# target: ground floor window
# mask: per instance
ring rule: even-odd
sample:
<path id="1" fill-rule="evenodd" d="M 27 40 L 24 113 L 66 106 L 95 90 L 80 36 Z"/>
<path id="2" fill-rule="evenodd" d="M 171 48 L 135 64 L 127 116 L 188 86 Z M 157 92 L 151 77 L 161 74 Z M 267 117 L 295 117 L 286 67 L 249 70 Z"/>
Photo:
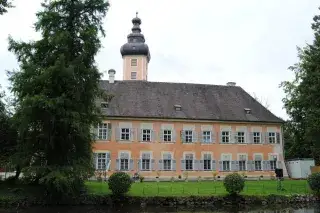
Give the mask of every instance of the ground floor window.
<path id="1" fill-rule="evenodd" d="M 240 162 L 239 160 L 239 171 L 246 171 L 246 161 L 245 160 L 241 160 Z"/>
<path id="2" fill-rule="evenodd" d="M 230 161 L 224 161 L 222 162 L 223 170 L 224 171 L 230 171 Z"/>
<path id="3" fill-rule="evenodd" d="M 141 169 L 147 171 L 151 170 L 151 154 L 149 153 L 143 153 L 141 157 L 142 158 L 141 160 L 142 166 L 141 164 Z"/>
<path id="4" fill-rule="evenodd" d="M 257 160 L 255 160 L 254 163 L 254 167 L 256 171 L 261 171 L 262 169 L 262 164 L 261 166 L 262 162 L 263 161 Z"/>
<path id="5" fill-rule="evenodd" d="M 271 170 L 275 170 L 276 168 L 276 161 L 272 160 L 270 162 L 270 168 Z"/>
<path id="6" fill-rule="evenodd" d="M 129 157 L 130 159 L 129 153 L 126 153 L 124 152 L 120 154 L 120 170 L 123 171 L 128 171 L 129 169 Z"/>
<path id="7" fill-rule="evenodd" d="M 172 170 L 172 157 L 171 153 L 164 153 L 162 157 L 163 159 L 163 170 L 168 171 Z"/>
<path id="8" fill-rule="evenodd" d="M 193 158 L 193 154 L 186 154 L 185 157 L 185 169 L 188 170 L 193 170 L 193 160 L 194 162 Z"/>
<path id="9" fill-rule="evenodd" d="M 204 168 L 202 169 L 207 170 L 212 170 L 211 159 L 212 161 L 211 156 L 211 154 L 207 153 L 203 155 L 203 166 Z"/>

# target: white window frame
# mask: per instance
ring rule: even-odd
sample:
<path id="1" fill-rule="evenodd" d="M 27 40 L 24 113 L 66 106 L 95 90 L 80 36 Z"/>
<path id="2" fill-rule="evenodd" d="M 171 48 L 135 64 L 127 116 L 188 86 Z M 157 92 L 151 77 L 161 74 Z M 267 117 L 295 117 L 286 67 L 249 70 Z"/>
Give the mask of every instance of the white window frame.
<path id="1" fill-rule="evenodd" d="M 263 153 L 254 153 L 253 158 L 253 160 L 254 164 L 253 162 L 254 166 L 253 164 L 254 167 L 254 171 L 263 171 Z M 262 169 L 258 170 L 256 168 L 256 156 L 261 156 L 260 167 Z"/>
<path id="2" fill-rule="evenodd" d="M 137 78 L 137 72 L 135 71 L 131 71 L 130 76 L 131 80 L 136 80 Z"/>
<path id="3" fill-rule="evenodd" d="M 269 152 L 268 157 L 270 164 L 270 170 L 275 170 L 277 167 L 277 163 L 279 159 L 279 154 L 275 153 L 270 153 Z M 276 157 L 275 159 L 274 161 L 274 157 Z M 271 167 L 275 166 L 274 167 L 274 168 Z"/>
<path id="4" fill-rule="evenodd" d="M 118 153 L 119 164 L 119 168 L 117 168 L 121 171 L 129 171 L 130 169 L 130 165 L 131 153 L 130 151 L 120 150 Z M 122 161 L 124 159 L 126 158 L 123 158 L 122 160 L 121 155 L 123 153 L 128 154 L 128 162 L 127 166 L 128 164 L 128 169 L 121 169 Z"/>
<path id="5" fill-rule="evenodd" d="M 248 158 L 248 154 L 246 153 L 238 153 L 237 156 L 238 163 L 239 165 L 239 169 L 238 167 L 239 171 L 247 171 L 248 170 L 247 166 Z M 241 156 L 245 156 L 244 167 L 245 169 L 244 170 L 240 170 L 240 161 L 244 161 L 240 159 Z"/>
<path id="6" fill-rule="evenodd" d="M 277 142 L 277 135 L 275 131 L 269 131 L 271 132 L 267 132 L 268 136 L 268 143 L 271 144 L 276 144 Z"/>
<path id="7" fill-rule="evenodd" d="M 119 128 L 120 130 L 120 134 L 119 132 L 120 136 L 120 140 L 123 141 L 130 141 L 131 139 L 131 128 L 127 127 L 121 127 Z M 122 135 L 122 134 L 126 134 L 124 135 L 129 134 L 127 135 L 129 136 L 127 140 L 126 136 L 123 140 Z M 128 132 L 123 132 L 124 129 L 128 129 Z"/>
<path id="8" fill-rule="evenodd" d="M 162 131 L 163 139 L 162 137 L 163 142 L 167 142 L 168 143 L 173 142 L 173 137 L 172 139 L 173 135 L 173 130 L 169 129 L 163 129 Z M 165 137 L 167 137 L 167 139 L 168 139 L 169 136 L 171 138 L 169 139 L 171 140 L 165 140 Z"/>
<path id="9" fill-rule="evenodd" d="M 230 171 L 231 171 L 231 167 L 232 155 L 231 153 L 222 153 L 221 156 L 222 165 L 223 171 L 227 172 Z M 224 162 L 228 162 L 227 161 L 230 163 L 228 165 L 229 169 L 230 170 L 225 170 L 224 166 Z M 228 158 L 228 160 L 225 160 L 225 158 Z M 225 157 L 226 156 L 228 157 Z"/>
<path id="10" fill-rule="evenodd" d="M 261 137 L 262 133 L 259 131 L 253 131 L 253 142 L 252 143 L 254 144 L 261 144 Z M 255 139 L 258 139 L 259 142 L 257 143 L 255 141 Z M 254 135 L 258 133 L 260 135 L 256 136 L 258 135 Z"/>
<path id="11" fill-rule="evenodd" d="M 183 130 L 184 132 L 184 142 L 187 143 L 193 143 L 194 137 L 193 139 L 194 136 L 194 132 L 193 134 L 194 130 Z"/>
<path id="12" fill-rule="evenodd" d="M 144 142 L 151 142 L 152 140 L 152 132 L 153 130 L 148 128 L 144 128 L 142 129 L 141 130 L 141 141 Z M 147 140 L 148 139 L 150 140 Z"/>
<path id="13" fill-rule="evenodd" d="M 246 141 L 246 132 L 244 131 L 238 131 L 236 132 L 237 136 L 237 143 L 242 144 L 244 144 Z M 240 141 L 239 142 L 239 138 L 243 139 L 243 142 L 242 140 Z M 240 133 L 241 135 L 242 136 L 239 135 Z"/>
<path id="14" fill-rule="evenodd" d="M 195 158 L 195 153 L 193 152 L 184 152 L 183 154 L 183 158 L 185 162 L 185 169 L 184 167 L 185 171 L 194 171 L 195 167 L 194 168 Z M 191 155 L 192 153 L 192 169 L 187 169 L 187 160 L 188 160 L 190 159 L 186 159 L 186 155 Z"/>
<path id="15" fill-rule="evenodd" d="M 202 142 L 205 143 L 211 143 L 212 141 L 212 131 L 210 130 L 202 130 Z M 210 134 L 205 134 L 205 133 L 209 133 Z"/>
<path id="16" fill-rule="evenodd" d="M 231 142 L 230 138 L 231 139 L 230 135 L 230 131 L 228 130 L 221 130 L 221 143 L 225 144 L 229 144 Z"/>
<path id="17" fill-rule="evenodd" d="M 212 163 L 213 157 L 213 153 L 211 152 L 202 152 L 201 154 L 201 158 L 203 161 L 203 168 L 200 168 L 204 170 L 202 171 L 212 171 L 212 165 L 213 167 Z M 210 159 L 210 169 L 205 169 L 205 161 L 204 156 L 209 154 L 211 158 Z"/>
<path id="18" fill-rule="evenodd" d="M 136 58 L 134 58 L 130 60 L 130 63 L 131 67 L 137 67 L 138 65 L 138 59 Z"/>
<path id="19" fill-rule="evenodd" d="M 163 163 L 163 170 L 166 171 L 172 171 L 173 161 L 174 157 L 173 152 L 163 152 L 162 151 L 161 156 Z M 165 165 L 164 161 L 166 160 L 170 160 L 170 169 L 168 170 L 169 169 L 165 169 Z M 166 154 L 170 154 L 171 158 L 172 159 L 164 159 L 164 155 Z"/>
<path id="20" fill-rule="evenodd" d="M 103 123 L 99 123 L 97 128 L 97 132 L 98 140 L 108 140 L 109 134 L 109 128 L 111 124 L 109 123 L 111 122 L 101 122 Z"/>
<path id="21" fill-rule="evenodd" d="M 108 158 L 110 162 L 111 158 L 111 156 L 110 151 L 97 151 L 99 152 L 94 152 L 94 154 L 98 155 L 96 156 L 95 167 L 98 170 L 106 170 L 106 165 L 107 167 L 106 163 Z M 99 167 L 99 155 L 102 155 L 100 154 L 105 154 L 105 160 L 104 158 L 105 164 L 104 168 L 102 165 L 100 169 Z M 107 157 L 108 155 L 109 157 L 109 158 Z"/>
<path id="22" fill-rule="evenodd" d="M 151 151 L 141 151 L 140 154 L 140 161 L 141 165 L 139 165 L 142 172 L 143 171 L 150 171 L 152 170 L 152 166 L 153 152 Z M 148 154 L 150 155 L 149 162 L 149 169 L 143 169 L 143 157 L 142 159 L 143 154 Z"/>

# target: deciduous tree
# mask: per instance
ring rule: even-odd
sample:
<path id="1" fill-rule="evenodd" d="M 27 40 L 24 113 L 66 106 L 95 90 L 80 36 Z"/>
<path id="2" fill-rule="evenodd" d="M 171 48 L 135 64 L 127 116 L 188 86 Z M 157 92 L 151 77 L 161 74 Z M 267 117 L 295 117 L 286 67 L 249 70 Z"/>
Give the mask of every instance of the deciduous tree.
<path id="1" fill-rule="evenodd" d="M 294 140 L 290 149 L 298 154 L 304 155 L 310 153 L 315 160 L 317 165 L 320 165 L 320 15 L 316 15 L 313 20 L 312 29 L 314 32 L 314 41 L 302 48 L 298 48 L 298 52 L 299 62 L 289 68 L 291 70 L 295 73 L 295 79 L 292 81 L 286 81 L 281 84 L 284 89 L 286 96 L 283 100 L 287 112 L 291 119 L 292 124 L 292 134 L 294 134 Z"/>

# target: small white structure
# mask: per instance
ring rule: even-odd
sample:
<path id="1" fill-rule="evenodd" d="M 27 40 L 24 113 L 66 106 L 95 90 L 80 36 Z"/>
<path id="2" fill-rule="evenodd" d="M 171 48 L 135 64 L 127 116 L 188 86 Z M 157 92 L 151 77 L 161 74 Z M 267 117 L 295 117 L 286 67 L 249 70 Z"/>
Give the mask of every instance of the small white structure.
<path id="1" fill-rule="evenodd" d="M 291 159 L 293 160 L 288 160 L 286 163 L 286 165 L 289 175 L 290 178 L 304 179 L 308 177 L 311 173 L 311 167 L 314 166 L 315 166 L 315 161 L 312 159 Z"/>

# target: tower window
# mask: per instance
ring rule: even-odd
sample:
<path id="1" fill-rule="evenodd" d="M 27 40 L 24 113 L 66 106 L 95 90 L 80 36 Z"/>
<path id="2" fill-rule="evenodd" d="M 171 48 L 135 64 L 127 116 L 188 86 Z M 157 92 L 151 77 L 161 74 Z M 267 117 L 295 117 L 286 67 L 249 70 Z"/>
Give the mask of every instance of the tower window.
<path id="1" fill-rule="evenodd" d="M 137 59 L 131 59 L 131 66 L 137 66 Z"/>
<path id="2" fill-rule="evenodd" d="M 135 80 L 136 78 L 137 80 L 137 72 L 131 72 L 131 79 Z"/>

